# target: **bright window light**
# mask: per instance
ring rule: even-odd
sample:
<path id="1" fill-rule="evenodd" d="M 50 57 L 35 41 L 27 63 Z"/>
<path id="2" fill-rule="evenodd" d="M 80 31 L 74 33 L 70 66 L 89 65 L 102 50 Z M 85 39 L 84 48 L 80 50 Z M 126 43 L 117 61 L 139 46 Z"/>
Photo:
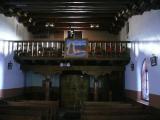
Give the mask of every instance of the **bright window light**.
<path id="1" fill-rule="evenodd" d="M 8 50 L 9 46 L 8 48 L 8 42 L 4 42 L 4 55 L 7 56 L 9 52 L 9 48 Z"/>

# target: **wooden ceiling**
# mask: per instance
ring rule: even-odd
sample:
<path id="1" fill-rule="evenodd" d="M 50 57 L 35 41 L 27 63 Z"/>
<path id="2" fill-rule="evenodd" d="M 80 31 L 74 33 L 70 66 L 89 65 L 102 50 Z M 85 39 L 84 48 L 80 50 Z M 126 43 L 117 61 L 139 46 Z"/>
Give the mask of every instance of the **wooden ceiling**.
<path id="1" fill-rule="evenodd" d="M 152 9 L 159 9 L 159 3 L 160 0 L 4 0 L 1 2 L 0 9 L 1 13 L 5 14 L 7 16 L 16 16 L 18 20 L 26 26 L 27 26 L 29 31 L 36 34 L 36 33 L 40 33 L 48 31 L 55 31 L 72 29 L 79 30 L 87 30 L 91 29 L 96 30 L 106 30 L 113 33 L 118 33 L 118 32 L 124 25 L 125 21 L 130 17 L 135 14 L 142 14 L 144 11 Z"/>

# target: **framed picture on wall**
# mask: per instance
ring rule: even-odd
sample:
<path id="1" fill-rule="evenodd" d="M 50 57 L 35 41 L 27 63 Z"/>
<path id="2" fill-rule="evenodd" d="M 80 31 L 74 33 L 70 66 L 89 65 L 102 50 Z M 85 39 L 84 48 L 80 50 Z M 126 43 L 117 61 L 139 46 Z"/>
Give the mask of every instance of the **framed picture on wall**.
<path id="1" fill-rule="evenodd" d="M 8 63 L 8 70 L 12 70 L 13 64 L 11 61 Z"/>
<path id="2" fill-rule="evenodd" d="M 84 58 L 88 57 L 88 53 L 87 48 L 88 41 L 87 40 L 79 39 L 69 39 L 65 40 L 65 53 L 64 57 L 67 58 Z"/>
<path id="3" fill-rule="evenodd" d="M 151 66 L 156 66 L 157 64 L 157 58 L 158 57 L 154 56 L 150 58 Z"/>
<path id="4" fill-rule="evenodd" d="M 130 65 L 131 68 L 131 71 L 134 71 L 134 63 L 131 63 L 131 67 Z"/>

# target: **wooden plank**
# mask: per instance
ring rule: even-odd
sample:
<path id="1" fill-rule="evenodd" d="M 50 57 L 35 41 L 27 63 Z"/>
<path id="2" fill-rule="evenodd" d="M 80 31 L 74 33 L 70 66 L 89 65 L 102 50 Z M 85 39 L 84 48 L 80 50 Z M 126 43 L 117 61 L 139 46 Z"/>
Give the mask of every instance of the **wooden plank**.
<path id="1" fill-rule="evenodd" d="M 92 115 L 94 116 L 97 115 L 95 116 L 100 115 L 106 115 L 104 116 L 113 115 L 136 115 L 143 114 L 147 114 L 151 113 L 151 111 L 139 109 L 133 109 L 129 108 L 131 109 L 122 109 L 124 110 L 120 109 L 115 109 L 101 110 L 84 110 L 82 114 L 85 115 L 89 116 Z"/>
<path id="2" fill-rule="evenodd" d="M 84 118 L 82 119 L 89 120 L 159 120 L 154 118 L 150 115 L 128 115 L 120 116 L 122 115 L 116 116 L 104 116 L 100 115 L 102 116 L 87 116 Z"/>
<path id="3" fill-rule="evenodd" d="M 57 101 L 45 101 L 35 100 L 37 101 L 33 100 L 28 100 L 30 101 L 26 100 L 28 101 L 24 100 L 19 101 L 17 102 L 23 105 L 24 104 L 28 105 L 26 104 L 34 106 L 33 105 L 43 106 L 47 106 L 49 109 L 50 115 L 50 119 L 55 119 L 56 115 L 56 112 L 58 108 L 59 102 Z"/>
<path id="4" fill-rule="evenodd" d="M 40 112 L 40 116 L 43 115 L 41 116 L 47 120 L 49 120 L 49 109 L 45 107 L 41 107 L 40 105 L 40 107 L 36 106 L 21 106 L 19 105 L 15 106 L 17 105 L 13 105 L 11 106 L 0 106 L 0 109 L 9 110 L 17 110 L 25 112 L 34 111 L 39 111 Z"/>
<path id="5" fill-rule="evenodd" d="M 2 114 L 4 115 L 0 114 L 0 120 L 41 120 L 41 118 L 36 116 L 37 117 L 33 116 L 29 116 L 17 115 L 6 115 Z"/>
<path id="6" fill-rule="evenodd" d="M 18 107 L 27 107 L 28 109 L 30 108 L 37 109 L 41 109 L 46 113 L 44 114 L 42 115 L 47 117 L 46 118 L 49 120 L 55 119 L 56 110 L 58 106 L 58 102 L 54 101 L 19 101 L 17 102 L 11 101 L 7 103 L 9 104 L 7 105 L 16 107 L 20 106 Z"/>
<path id="7" fill-rule="evenodd" d="M 90 101 L 84 103 L 85 106 L 89 105 L 94 106 L 92 105 L 96 106 L 95 105 L 101 106 L 108 105 L 110 106 L 111 104 L 112 106 L 119 105 L 132 105 L 130 103 L 118 102 L 88 102 Z"/>
<path id="8" fill-rule="evenodd" d="M 143 106 L 135 106 L 135 105 L 117 102 L 85 102 L 82 111 L 81 116 L 81 120 L 98 120 L 96 119 L 103 120 L 136 120 L 134 119 L 141 120 L 158 120 L 160 119 L 158 114 L 153 114 L 154 111 L 150 109 L 145 109 L 141 107 Z"/>

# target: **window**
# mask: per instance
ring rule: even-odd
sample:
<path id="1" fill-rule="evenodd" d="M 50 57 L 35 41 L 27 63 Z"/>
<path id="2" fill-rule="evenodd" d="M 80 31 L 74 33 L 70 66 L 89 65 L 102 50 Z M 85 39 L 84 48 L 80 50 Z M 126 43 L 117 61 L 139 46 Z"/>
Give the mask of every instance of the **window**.
<path id="1" fill-rule="evenodd" d="M 82 39 L 82 31 L 77 31 L 72 30 L 68 31 L 68 33 L 67 38 L 70 39 Z"/>
<path id="2" fill-rule="evenodd" d="M 82 31 L 75 31 L 75 39 L 82 39 Z"/>
<path id="3" fill-rule="evenodd" d="M 147 62 L 145 58 L 142 64 L 141 77 L 141 99 L 147 101 L 149 101 L 149 86 L 148 75 Z"/>

